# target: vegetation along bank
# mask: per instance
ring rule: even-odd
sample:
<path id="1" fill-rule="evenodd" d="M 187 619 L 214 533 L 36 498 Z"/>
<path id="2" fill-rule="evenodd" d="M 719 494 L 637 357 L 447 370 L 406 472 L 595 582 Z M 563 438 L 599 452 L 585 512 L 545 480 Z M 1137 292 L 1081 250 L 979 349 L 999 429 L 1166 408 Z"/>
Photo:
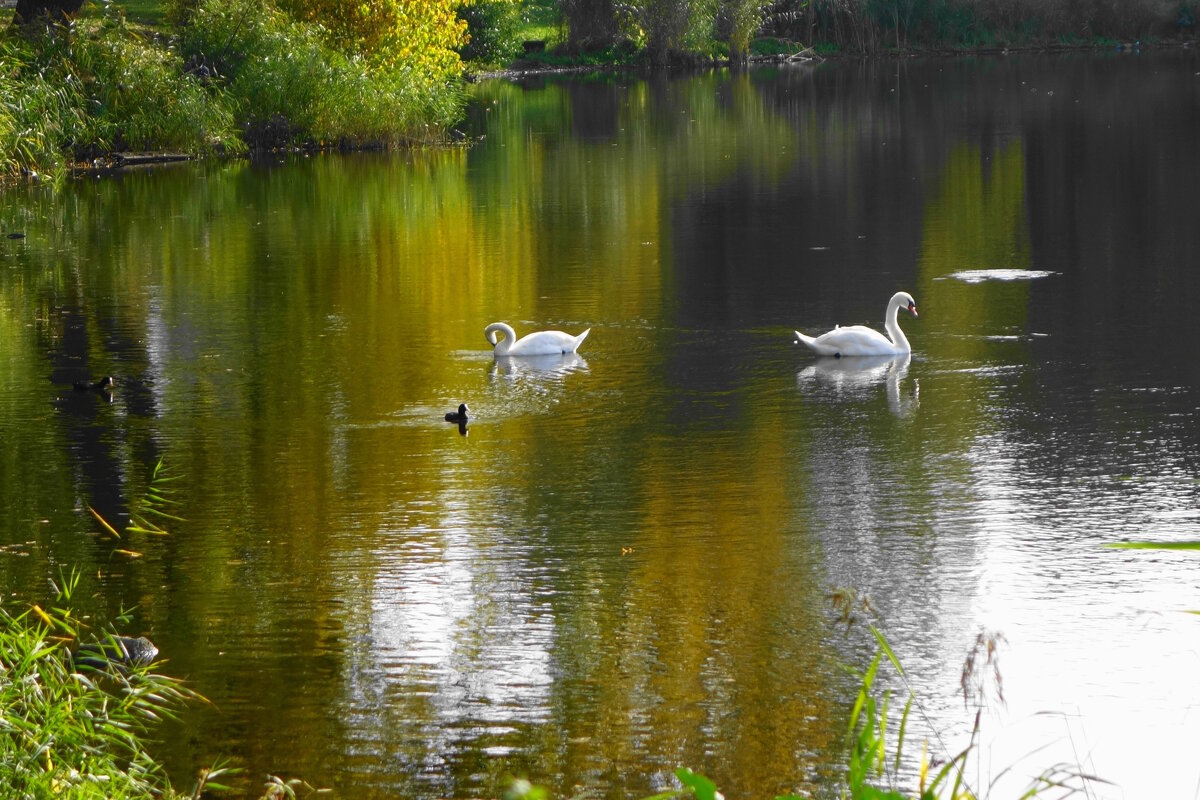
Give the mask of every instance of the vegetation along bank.
<path id="1" fill-rule="evenodd" d="M 73 165 L 112 164 L 112 154 L 133 151 L 170 151 L 189 155 L 228 154 L 280 147 L 378 148 L 446 140 L 465 103 L 464 78 L 470 70 L 575 66 L 701 64 L 745 61 L 753 55 L 845 54 L 1056 45 L 1121 47 L 1192 39 L 1200 0 L 842 0 L 474 0 L 190 0 L 6 0 L 0 14 L 0 179 L 53 178 L 67 174 Z"/>

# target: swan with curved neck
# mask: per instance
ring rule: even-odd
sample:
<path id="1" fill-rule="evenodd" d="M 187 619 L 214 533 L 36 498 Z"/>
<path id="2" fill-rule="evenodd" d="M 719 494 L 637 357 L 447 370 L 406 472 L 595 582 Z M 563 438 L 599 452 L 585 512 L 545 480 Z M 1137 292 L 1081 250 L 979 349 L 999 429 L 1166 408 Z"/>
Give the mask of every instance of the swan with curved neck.
<path id="1" fill-rule="evenodd" d="M 831 331 L 814 338 L 795 331 L 796 342 L 805 344 L 816 354 L 822 356 L 872 356 L 906 354 L 911 352 L 911 347 L 897 320 L 899 310 L 903 308 L 914 316 L 918 316 L 914 299 L 906 292 L 897 292 L 889 301 L 885 314 L 885 325 L 887 336 L 865 326 L 838 327 Z"/>
<path id="2" fill-rule="evenodd" d="M 492 345 L 496 356 L 526 356 L 551 355 L 576 352 L 590 332 L 590 328 L 575 336 L 559 331 L 537 331 L 518 339 L 512 327 L 502 322 L 495 322 L 485 328 L 485 336 Z"/>

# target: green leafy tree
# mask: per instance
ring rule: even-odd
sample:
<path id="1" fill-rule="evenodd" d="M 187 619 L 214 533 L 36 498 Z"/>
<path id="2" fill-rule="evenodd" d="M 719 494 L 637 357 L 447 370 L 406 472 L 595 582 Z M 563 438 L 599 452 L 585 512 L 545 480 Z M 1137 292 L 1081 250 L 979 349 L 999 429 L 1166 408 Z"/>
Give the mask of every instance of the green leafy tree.
<path id="1" fill-rule="evenodd" d="M 703 53 L 711 51 L 714 40 L 717 5 L 718 0 L 640 0 L 627 5 L 633 12 L 645 36 L 646 48 L 652 62 L 658 64 L 666 63 L 674 52 Z"/>
<path id="2" fill-rule="evenodd" d="M 492 64 L 499 64 L 517 55 L 520 50 L 518 35 L 521 22 L 521 3 L 517 0 L 467 0 L 458 8 L 457 15 L 467 26 L 467 42 L 460 52 L 463 58 L 470 61 Z"/>
<path id="3" fill-rule="evenodd" d="M 731 60 L 744 61 L 748 58 L 750 42 L 763 23 L 766 14 L 771 5 L 756 0 L 722 0 L 721 12 L 728 26 L 730 53 Z"/>

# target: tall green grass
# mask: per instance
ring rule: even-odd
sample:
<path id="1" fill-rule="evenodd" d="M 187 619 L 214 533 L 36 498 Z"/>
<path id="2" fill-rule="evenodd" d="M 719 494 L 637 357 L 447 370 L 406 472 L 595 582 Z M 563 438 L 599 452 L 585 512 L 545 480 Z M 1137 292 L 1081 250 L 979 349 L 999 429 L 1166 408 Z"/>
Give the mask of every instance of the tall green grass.
<path id="1" fill-rule="evenodd" d="M 91 626 L 72 611 L 72 598 L 80 585 L 80 574 L 74 570 L 52 585 L 53 600 L 45 604 L 8 602 L 0 605 L 0 784 L 5 798 L 105 798 L 120 800 L 181 797 L 171 785 L 161 764 L 151 755 L 147 742 L 159 720 L 173 717 L 184 704 L 204 699 L 177 679 L 155 671 L 157 663 L 131 658 L 118 637 L 131 621 L 127 613 L 102 626 Z M 90 511 L 111 538 L 126 539 L 132 534 L 167 534 L 153 519 L 176 520 L 171 484 L 175 479 L 159 461 L 152 470 L 145 495 L 135 506 L 131 524 L 121 533 L 89 507 Z M 223 768 L 204 770 L 189 796 L 195 798 L 206 788 L 218 789 Z"/>
<path id="2" fill-rule="evenodd" d="M 152 756 L 150 744 L 158 722 L 175 717 L 185 704 L 206 701 L 180 680 L 157 672 L 158 662 L 142 660 L 134 645 L 119 634 L 131 623 L 127 613 L 100 627 L 85 622 L 71 607 L 82 577 L 74 570 L 52 586 L 53 601 L 41 604 L 0 602 L 0 794 L 1 798 L 89 800 L 196 800 L 231 788 L 219 782 L 238 771 L 218 765 L 201 770 L 186 794 L 173 787 L 161 763 Z M 159 461 L 152 469 L 144 496 L 132 506 L 129 525 L 120 532 L 89 505 L 89 510 L 110 539 L 126 542 L 135 535 L 168 535 L 162 524 L 184 521 L 174 512 L 178 504 L 172 484 L 179 479 Z M 303 781 L 268 775 L 260 800 L 279 800 L 325 794 Z M 132 550 L 118 549 L 122 553 L 137 556 Z"/>
<path id="3" fill-rule="evenodd" d="M 184 71 L 182 59 L 173 49 L 163 47 L 126 23 L 124 15 L 115 13 L 112 4 L 106 4 L 107 11 L 98 22 L 98 28 L 76 38 L 71 56 L 77 70 L 87 76 L 90 99 L 94 105 L 94 138 L 102 149 L 119 150 L 175 149 L 201 153 L 241 149 L 231 109 L 216 99 L 193 75 Z"/>
<path id="4" fill-rule="evenodd" d="M 7 798 L 178 798 L 161 765 L 150 753 L 144 742 L 159 719 L 170 717 L 184 704 L 198 697 L 177 679 L 154 672 L 154 664 L 122 664 L 108 668 L 76 665 L 69 650 L 82 644 L 102 648 L 118 634 L 115 624 L 92 630 L 71 611 L 70 600 L 80 578 L 76 572 L 57 585 L 54 602 L 44 609 L 38 604 L 19 611 L 8 605 L 0 607 L 0 783 Z M 205 785 L 215 789 L 222 770 L 207 771 L 191 795 L 198 797 Z"/>
<path id="5" fill-rule="evenodd" d="M 87 96 L 82 83 L 63 65 L 41 57 L 36 44 L 14 37 L 0 38 L 0 176 L 37 175 L 39 171 L 54 176 L 61 174 L 69 163 L 71 145 L 91 124 L 86 110 Z"/>
<path id="6" fill-rule="evenodd" d="M 184 70 L 179 55 L 132 28 L 110 3 L 99 16 L 64 26 L 50 26 L 20 35 L 9 31 L 0 36 L 0 176 L 39 175 L 54 178 L 65 174 L 73 163 L 107 152 L 134 149 L 172 149 L 198 154 L 243 149 L 231 111 Z"/>
<path id="7" fill-rule="evenodd" d="M 974 800 L 979 797 L 991 797 L 991 785 L 976 785 L 969 777 L 979 749 L 982 712 L 992 702 L 1004 703 L 1002 675 L 999 666 L 999 652 L 1005 640 L 1001 634 L 980 632 L 962 667 L 961 687 L 964 703 L 976 709 L 968 743 L 958 752 L 948 753 L 940 740 L 940 733 L 919 702 L 909 676 L 883 631 L 872 621 L 865 625 L 875 646 L 875 654 L 859 680 L 859 689 L 850 715 L 846 783 L 841 797 L 851 800 Z M 1054 764 L 1035 777 L 1019 796 L 1020 800 L 1030 800 L 1052 792 L 1058 797 L 1078 793 L 1088 794 L 1092 784 L 1104 782 L 1070 764 Z M 857 624 L 859 615 L 871 619 L 876 616 L 867 599 L 850 590 L 837 590 L 832 601 L 849 628 Z M 921 718 L 926 730 L 932 731 L 938 758 L 929 756 L 929 743 L 924 741 L 914 765 L 908 733 L 914 714 Z M 895 674 L 890 682 L 903 686 L 903 705 L 897 714 L 895 692 L 883 684 L 880 671 L 886 664 Z M 916 777 L 916 787 L 911 786 L 914 773 Z"/>

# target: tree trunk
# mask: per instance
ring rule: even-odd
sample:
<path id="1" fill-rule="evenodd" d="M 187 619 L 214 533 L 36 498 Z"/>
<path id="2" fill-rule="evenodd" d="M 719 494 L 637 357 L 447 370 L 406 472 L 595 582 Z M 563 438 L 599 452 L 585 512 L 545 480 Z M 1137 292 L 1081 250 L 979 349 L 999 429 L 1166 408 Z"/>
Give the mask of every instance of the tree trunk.
<path id="1" fill-rule="evenodd" d="M 26 26 L 44 19 L 54 22 L 61 22 L 69 20 L 82 7 L 84 0 L 18 0 L 13 21 L 14 25 Z"/>
<path id="2" fill-rule="evenodd" d="M 585 52 L 599 50 L 609 46 L 615 42 L 618 31 L 615 5 L 613 0 L 564 0 L 562 6 L 567 22 L 569 44 L 573 50 Z"/>

